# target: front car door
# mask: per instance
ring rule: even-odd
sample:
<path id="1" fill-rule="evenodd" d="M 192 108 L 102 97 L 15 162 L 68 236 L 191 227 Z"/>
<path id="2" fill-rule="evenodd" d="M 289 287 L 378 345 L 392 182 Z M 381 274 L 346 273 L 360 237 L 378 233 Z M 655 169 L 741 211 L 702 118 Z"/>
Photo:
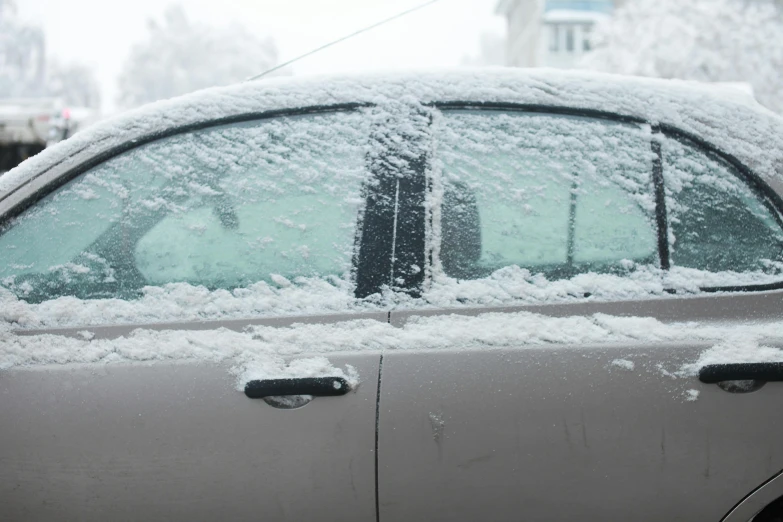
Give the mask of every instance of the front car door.
<path id="1" fill-rule="evenodd" d="M 720 520 L 743 498 L 783 469 L 782 383 L 759 381 L 705 384 L 698 377 L 700 369 L 724 363 L 783 361 L 783 276 L 783 232 L 780 197 L 743 167 L 692 136 L 627 118 L 573 111 L 515 110 L 484 105 L 480 108 L 446 106 L 432 116 L 433 151 L 429 180 L 431 276 L 421 301 L 440 310 L 392 312 L 391 323 L 401 328 L 398 350 L 386 353 L 382 363 L 379 436 L 379 511 L 381 520 L 611 520 L 666 521 Z M 740 372 L 722 379 L 748 379 Z"/>
<path id="2" fill-rule="evenodd" d="M 304 520 L 320 518 L 365 521 L 375 517 L 374 460 L 379 354 L 348 343 L 351 334 L 387 324 L 388 313 L 372 301 L 356 298 L 375 295 L 394 277 L 392 225 L 396 220 L 395 192 L 404 174 L 378 171 L 366 155 L 373 130 L 367 110 L 304 110 L 184 131 L 134 147 L 94 166 L 64 173 L 64 184 L 28 203 L 25 211 L 4 217 L 0 240 L 3 330 L 0 339 L 0 515 L 3 520 Z M 273 390 L 287 398 L 250 399 Z"/>

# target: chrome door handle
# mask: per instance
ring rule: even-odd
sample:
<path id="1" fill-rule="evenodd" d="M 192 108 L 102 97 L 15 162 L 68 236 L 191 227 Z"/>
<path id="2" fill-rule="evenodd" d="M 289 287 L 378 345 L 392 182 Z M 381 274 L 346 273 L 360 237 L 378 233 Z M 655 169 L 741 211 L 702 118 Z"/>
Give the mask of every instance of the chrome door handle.
<path id="1" fill-rule="evenodd" d="M 350 391 L 350 387 L 347 381 L 341 377 L 317 377 L 313 378 L 297 378 L 258 380 L 249 381 L 245 387 L 245 393 L 248 398 L 261 399 L 268 397 L 294 395 L 329 396 L 339 396 L 344 395 Z"/>
<path id="2" fill-rule="evenodd" d="M 710 384 L 714 384 L 727 381 L 735 381 L 750 380 L 770 382 L 778 382 L 783 381 L 783 362 L 766 362 L 764 363 L 745 363 L 723 364 L 707 365 L 700 369 L 699 376 L 699 380 L 704 383 Z"/>

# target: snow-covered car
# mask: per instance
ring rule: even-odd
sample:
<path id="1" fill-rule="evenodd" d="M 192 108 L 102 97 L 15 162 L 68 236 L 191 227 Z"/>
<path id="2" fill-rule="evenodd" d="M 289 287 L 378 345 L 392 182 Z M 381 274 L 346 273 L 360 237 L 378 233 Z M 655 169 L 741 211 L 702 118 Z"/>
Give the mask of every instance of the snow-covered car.
<path id="1" fill-rule="evenodd" d="M 779 518 L 783 473 L 783 120 L 751 101 L 684 83 L 552 71 L 469 70 L 263 81 L 203 91 L 103 121 L 32 158 L 0 179 L 0 516 L 4 520 L 140 520 L 539 521 L 594 520 L 756 522 Z"/>

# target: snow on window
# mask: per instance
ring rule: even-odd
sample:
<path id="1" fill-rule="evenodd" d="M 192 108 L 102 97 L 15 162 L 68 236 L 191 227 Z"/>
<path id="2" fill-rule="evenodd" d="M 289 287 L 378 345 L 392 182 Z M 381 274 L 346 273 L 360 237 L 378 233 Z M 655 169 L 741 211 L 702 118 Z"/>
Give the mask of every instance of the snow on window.
<path id="1" fill-rule="evenodd" d="M 145 286 L 179 283 L 229 290 L 263 282 L 280 286 L 280 281 L 298 278 L 324 278 L 344 290 L 350 277 L 358 220 L 369 175 L 365 163 L 369 133 L 367 118 L 357 112 L 267 119 L 181 134 L 143 146 L 110 160 L 64 186 L 14 221 L 0 237 L 0 277 L 4 285 L 25 301 L 39 302 L 63 296 L 90 298 L 137 298 Z"/>
<path id="2" fill-rule="evenodd" d="M 436 146 L 432 202 L 434 217 L 431 243 L 436 255 L 432 298 L 441 293 L 444 284 L 483 279 L 491 288 L 497 281 L 517 279 L 517 285 L 528 286 L 574 277 L 580 274 L 627 274 L 637 269 L 653 269 L 657 262 L 656 230 L 651 178 L 654 155 L 650 146 L 650 127 L 577 117 L 494 111 L 447 111 L 435 126 Z"/>
<path id="3" fill-rule="evenodd" d="M 674 267 L 668 272 L 659 268 L 652 174 L 651 127 L 590 118 L 504 111 L 436 111 L 424 101 L 510 102 L 599 109 L 677 125 L 736 155 L 762 176 L 774 177 L 779 161 L 781 121 L 757 107 L 740 105 L 685 84 L 613 78 L 587 73 L 484 71 L 474 72 L 264 82 L 214 90 L 158 104 L 98 125 L 0 179 L 0 197 L 45 167 L 59 162 L 52 172 L 75 165 L 81 146 L 98 150 L 179 125 L 250 112 L 345 102 L 367 102 L 376 109 L 275 119 L 208 129 L 155 142 L 98 166 L 23 214 L 0 237 L 0 284 L 1 320 L 23 327 L 160 322 L 421 307 L 632 299 L 718 287 L 769 282 L 781 270 L 771 212 L 741 183 L 737 183 L 718 159 L 668 158 L 667 177 Z M 766 240 L 746 249 L 744 265 L 711 261 L 709 266 L 686 262 L 688 238 L 703 237 L 703 231 L 691 226 L 707 216 L 687 190 L 732 185 L 732 210 L 742 203 L 747 210 L 723 214 L 751 216 Z M 402 289 L 424 278 L 423 299 L 388 292 L 356 300 L 355 256 L 368 189 L 376 190 L 393 234 L 388 263 L 376 285 Z M 426 171 L 431 188 L 427 194 L 426 249 L 433 257 L 424 256 L 412 232 L 420 223 L 415 195 Z M 712 160 L 718 172 L 703 177 L 692 167 Z M 685 211 L 701 216 L 687 228 L 678 229 Z M 716 209 L 725 203 L 725 196 L 709 196 Z M 703 246 L 691 240 L 694 260 Z M 383 236 L 375 229 L 369 239 Z M 398 208 L 406 220 L 396 220 Z"/>
<path id="4" fill-rule="evenodd" d="M 671 260 L 674 267 L 724 274 L 723 282 L 713 286 L 726 286 L 726 282 L 737 278 L 726 275 L 744 273 L 746 281 L 751 278 L 756 284 L 783 280 L 783 222 L 772 204 L 766 203 L 764 195 L 754 191 L 742 180 L 740 172 L 723 159 L 701 150 L 690 144 L 671 138 L 664 141 L 664 178 L 667 190 L 666 204 L 669 218 Z"/>

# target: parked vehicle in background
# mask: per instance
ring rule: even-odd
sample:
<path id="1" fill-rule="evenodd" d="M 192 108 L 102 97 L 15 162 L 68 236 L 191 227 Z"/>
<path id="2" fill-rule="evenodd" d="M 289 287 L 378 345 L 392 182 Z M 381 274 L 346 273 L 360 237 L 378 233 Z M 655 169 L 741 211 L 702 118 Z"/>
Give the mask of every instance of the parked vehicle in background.
<path id="1" fill-rule="evenodd" d="M 66 108 L 58 98 L 20 98 L 18 99 L 0 99 L 0 173 L 9 170 L 28 158 L 40 152 L 50 145 L 66 139 L 79 130 L 97 121 L 98 115 L 97 111 L 87 108 Z"/>
<path id="2" fill-rule="evenodd" d="M 58 109 L 58 101 L 53 98 L 0 99 L 0 172 L 9 170 L 28 158 L 43 150 L 48 144 L 50 127 L 49 123 L 52 116 Z"/>
<path id="3" fill-rule="evenodd" d="M 453 72 L 265 81 L 212 89 L 148 106 L 105 121 L 39 154 L 0 178 L 0 518 L 4 521 L 71 520 L 225 520 L 436 522 L 512 521 L 771 522 L 780 518 L 783 476 L 783 119 L 751 103 L 691 84 L 548 70 L 462 70 Z"/>

